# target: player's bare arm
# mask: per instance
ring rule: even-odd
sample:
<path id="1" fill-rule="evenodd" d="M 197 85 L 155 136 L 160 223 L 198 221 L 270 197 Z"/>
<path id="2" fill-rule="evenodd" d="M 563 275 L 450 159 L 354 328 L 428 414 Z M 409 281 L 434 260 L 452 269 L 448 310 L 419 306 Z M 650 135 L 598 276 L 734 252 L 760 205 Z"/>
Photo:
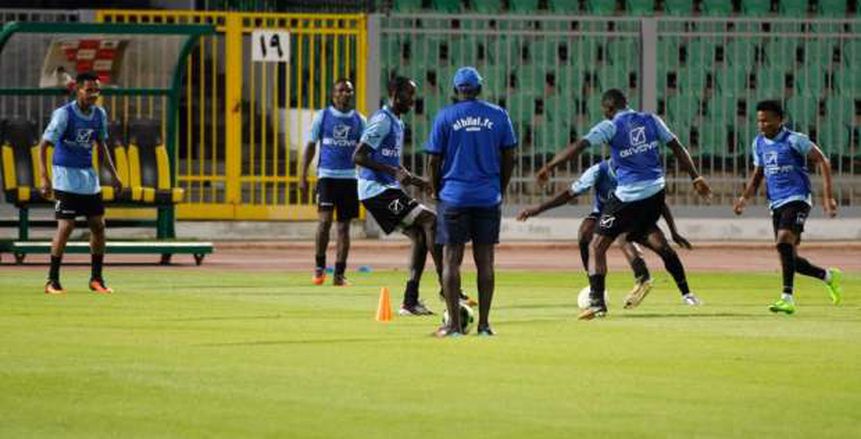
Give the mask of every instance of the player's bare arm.
<path id="1" fill-rule="evenodd" d="M 830 161 L 822 152 L 818 145 L 813 144 L 807 156 L 808 159 L 815 164 L 818 165 L 823 178 L 823 207 L 827 215 L 832 218 L 837 215 L 837 205 L 836 201 L 833 197 L 833 191 L 831 169 Z"/>
<path id="2" fill-rule="evenodd" d="M 106 165 L 112 177 L 112 184 L 115 190 L 118 194 L 122 189 L 123 183 L 119 177 L 115 164 L 114 164 L 107 146 L 104 141 L 100 140 L 96 142 L 100 152 L 100 160 L 103 166 Z"/>
<path id="3" fill-rule="evenodd" d="M 440 155 L 436 154 L 430 154 L 429 159 L 429 191 L 434 198 L 438 198 L 439 191 L 441 187 L 441 172 L 442 160 Z"/>
<path id="4" fill-rule="evenodd" d="M 53 194 L 52 183 L 48 173 L 47 152 L 48 148 L 53 146 L 53 144 L 46 140 L 41 140 L 39 147 L 39 151 L 40 191 L 44 198 L 52 198 Z"/>
<path id="5" fill-rule="evenodd" d="M 687 172 L 692 180 L 692 183 L 696 192 L 708 201 L 711 199 L 711 189 L 703 176 L 699 174 L 688 151 L 676 138 L 666 144 L 672 151 L 679 162 L 681 169 Z"/>
<path id="6" fill-rule="evenodd" d="M 517 219 L 519 221 L 526 221 L 528 218 L 537 216 L 546 211 L 566 204 L 578 196 L 569 189 L 566 189 L 559 192 L 550 199 L 536 206 L 532 206 L 525 208 L 518 214 Z"/>
<path id="7" fill-rule="evenodd" d="M 299 188 L 303 198 L 308 195 L 308 186 L 307 171 L 316 153 L 316 142 L 308 142 L 303 151 L 302 166 L 300 170 Z"/>
<path id="8" fill-rule="evenodd" d="M 563 150 L 557 153 L 552 160 L 543 166 L 536 174 L 536 181 L 540 184 L 545 184 L 549 179 L 550 175 L 559 165 L 575 159 L 584 150 L 590 145 L 586 139 L 579 139 L 579 140 L 571 144 Z"/>
<path id="9" fill-rule="evenodd" d="M 740 215 L 742 214 L 747 202 L 757 191 L 764 177 L 763 167 L 757 166 L 747 182 L 743 191 L 739 198 L 734 203 L 733 210 L 736 215 Z"/>
<path id="10" fill-rule="evenodd" d="M 669 207 L 665 202 L 662 208 L 661 214 L 666 222 L 671 234 L 673 241 L 681 247 L 689 250 L 693 248 L 691 243 L 679 233 L 671 211 Z"/>
<path id="11" fill-rule="evenodd" d="M 501 160 L 501 171 L 500 173 L 501 183 L 500 187 L 503 198 L 507 192 L 507 191 L 513 171 L 515 163 L 515 148 L 507 148 L 502 151 Z"/>
<path id="12" fill-rule="evenodd" d="M 386 173 L 395 177 L 401 184 L 406 186 L 411 185 L 421 188 L 425 188 L 429 185 L 425 180 L 410 173 L 404 166 L 396 167 L 384 164 L 376 161 L 371 158 L 372 151 L 372 147 L 366 143 L 362 143 L 355 151 L 353 157 L 353 162 L 357 165 L 379 172 Z"/>

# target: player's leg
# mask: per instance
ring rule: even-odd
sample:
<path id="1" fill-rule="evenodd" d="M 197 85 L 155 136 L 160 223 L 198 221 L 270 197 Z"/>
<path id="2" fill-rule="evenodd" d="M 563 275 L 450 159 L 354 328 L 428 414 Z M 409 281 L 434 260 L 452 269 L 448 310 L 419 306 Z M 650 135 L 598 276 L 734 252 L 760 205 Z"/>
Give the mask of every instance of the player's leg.
<path id="1" fill-rule="evenodd" d="M 443 246 L 443 262 L 442 285 L 448 316 L 448 324 L 438 329 L 435 333 L 436 336 L 443 337 L 461 333 L 460 313 L 459 309 L 461 285 L 461 267 L 463 259 L 465 243 L 448 243 Z"/>
<path id="2" fill-rule="evenodd" d="M 403 302 L 399 313 L 402 315 L 428 315 L 433 314 L 419 299 L 419 288 L 427 257 L 428 248 L 424 231 L 415 224 L 402 230 L 403 233 L 409 238 L 411 243 L 408 273 L 408 279 L 405 288 Z"/>
<path id="3" fill-rule="evenodd" d="M 113 289 L 106 286 L 103 278 L 102 271 L 106 245 L 105 222 L 103 215 L 87 216 L 87 221 L 91 234 L 90 240 L 91 254 L 91 275 L 89 285 L 90 290 L 103 294 L 108 294 L 113 293 Z"/>
<path id="4" fill-rule="evenodd" d="M 75 226 L 75 222 L 74 217 L 70 219 L 57 217 L 57 230 L 52 240 L 51 249 L 50 266 L 48 280 L 45 286 L 45 293 L 50 294 L 61 294 L 65 292 L 60 283 L 60 269 L 65 248 L 69 238 Z"/>
<path id="5" fill-rule="evenodd" d="M 317 183 L 318 222 L 315 237 L 315 267 L 312 281 L 315 285 L 319 285 L 323 284 L 325 280 L 326 258 L 326 253 L 330 237 L 330 231 L 332 226 L 336 195 L 334 186 L 335 182 L 333 179 L 325 178 L 320 178 Z"/>
<path id="6" fill-rule="evenodd" d="M 670 245 L 661 229 L 654 225 L 648 229 L 647 234 L 643 243 L 650 249 L 660 256 L 664 264 L 666 270 L 670 273 L 674 280 L 685 304 L 690 305 L 700 305 L 701 301 L 691 292 L 687 281 L 684 267 L 676 251 Z"/>
<path id="7" fill-rule="evenodd" d="M 350 246 L 350 221 L 359 216 L 359 203 L 357 195 L 357 182 L 353 179 L 344 179 L 339 181 L 339 187 L 338 196 L 336 201 L 337 219 L 336 233 L 337 237 L 337 247 L 336 260 L 333 280 L 333 284 L 340 286 L 348 285 L 345 275 Z"/>
<path id="8" fill-rule="evenodd" d="M 473 256 L 477 271 L 477 285 L 479 292 L 479 318 L 477 332 L 478 336 L 490 336 L 495 335 L 489 323 L 489 319 L 495 288 L 495 246 L 499 241 L 501 218 L 501 206 L 483 207 L 471 208 L 470 235 L 473 245 Z"/>
<path id="9" fill-rule="evenodd" d="M 583 265 L 584 271 L 588 271 L 589 263 L 589 246 L 593 238 L 594 232 L 597 222 L 597 218 L 599 214 L 591 214 L 582 220 L 578 232 L 578 243 L 581 259 Z"/>
<path id="10" fill-rule="evenodd" d="M 776 232 L 776 248 L 780 258 L 782 273 L 783 287 L 781 296 L 779 300 L 769 306 L 769 310 L 773 312 L 782 312 L 787 314 L 791 314 L 795 312 L 795 305 L 793 295 L 794 291 L 794 277 L 796 270 L 796 251 L 795 246 L 798 241 L 798 237 L 794 231 L 789 228 L 784 228 L 778 224 Z M 775 213 L 780 216 L 782 212 L 778 213 Z"/>
<path id="11" fill-rule="evenodd" d="M 605 281 L 607 270 L 606 257 L 606 253 L 609 248 L 616 239 L 616 235 L 610 236 L 599 234 L 594 235 L 592 242 L 590 244 L 588 277 L 590 286 L 590 297 L 591 305 L 579 315 L 578 319 L 589 320 L 596 317 L 603 317 L 607 310 L 604 298 L 605 290 Z"/>
<path id="12" fill-rule="evenodd" d="M 617 241 L 623 253 L 631 266 L 635 279 L 635 283 L 632 289 L 626 297 L 624 303 L 624 308 L 630 308 L 641 302 L 650 291 L 652 287 L 652 282 L 651 277 L 644 259 L 642 251 L 635 242 L 619 239 Z"/>
<path id="13" fill-rule="evenodd" d="M 792 243 L 792 247 L 795 258 L 795 272 L 804 275 L 824 281 L 832 303 L 836 305 L 840 303 L 842 298 L 842 289 L 840 285 L 842 273 L 839 269 L 833 268 L 826 269 L 815 265 L 805 258 L 798 255 L 798 249 L 804 229 L 804 224 L 809 213 L 810 207 L 806 203 L 798 202 L 789 204 L 789 212 L 784 215 L 783 225 L 784 229 L 790 229 L 794 234 L 796 239 Z M 780 235 L 778 231 L 778 245 L 781 245 L 779 241 Z M 791 239 L 791 236 L 785 239 Z M 782 252 L 781 259 L 783 260 Z"/>
<path id="14" fill-rule="evenodd" d="M 345 274 L 350 246 L 350 220 L 345 221 L 338 221 L 336 224 L 337 246 L 336 260 L 333 279 L 333 285 L 342 286 L 348 285 Z"/>

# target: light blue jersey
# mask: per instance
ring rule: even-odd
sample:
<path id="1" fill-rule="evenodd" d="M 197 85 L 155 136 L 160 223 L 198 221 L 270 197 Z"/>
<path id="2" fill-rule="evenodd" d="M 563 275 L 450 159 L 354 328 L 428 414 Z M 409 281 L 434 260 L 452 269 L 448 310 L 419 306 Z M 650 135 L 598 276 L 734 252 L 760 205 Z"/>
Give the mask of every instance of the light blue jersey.
<path id="1" fill-rule="evenodd" d="M 752 153 L 754 165 L 763 169 L 770 209 L 774 209 L 793 201 L 803 201 L 812 206 L 811 189 L 806 162 L 806 158 L 813 145 L 806 135 L 782 128 L 772 140 L 761 134 L 756 137 L 752 145 Z"/>
<path id="2" fill-rule="evenodd" d="M 579 195 L 585 192 L 594 187 L 593 213 L 600 213 L 603 207 L 617 186 L 616 176 L 611 164 L 611 160 L 604 160 L 587 169 L 577 180 L 572 183 L 569 189 L 570 193 L 574 195 Z"/>
<path id="3" fill-rule="evenodd" d="M 371 160 L 396 167 L 401 167 L 401 156 L 404 138 L 404 124 L 399 117 L 395 115 L 389 106 L 385 106 L 373 114 L 360 139 L 360 144 L 364 143 L 372 147 Z M 395 177 L 387 173 L 379 172 L 363 167 L 359 167 L 358 191 L 360 200 L 365 200 L 378 195 L 388 189 L 402 189 Z"/>
<path id="4" fill-rule="evenodd" d="M 459 207 L 489 207 L 498 205 L 502 201 L 501 186 L 501 159 L 503 150 L 516 147 L 517 141 L 511 121 L 506 111 L 500 107 L 480 100 L 466 100 L 448 106 L 440 110 L 434 121 L 430 136 L 425 146 L 425 151 L 430 154 L 442 156 L 440 199 L 449 205 Z"/>
<path id="5" fill-rule="evenodd" d="M 661 191 L 665 185 L 664 173 L 659 151 L 660 143 L 666 144 L 676 137 L 658 116 L 648 113 L 635 112 L 629 108 L 616 113 L 611 120 L 605 120 L 594 126 L 584 138 L 593 147 L 606 143 L 610 145 L 611 155 L 618 182 L 615 195 L 620 201 L 631 202 L 645 199 Z"/>
<path id="6" fill-rule="evenodd" d="M 88 115 L 81 113 L 76 100 L 54 111 L 50 122 L 43 135 L 44 140 L 54 145 L 54 150 L 52 168 L 52 185 L 54 189 L 66 192 L 81 194 L 95 194 L 101 191 L 97 170 L 92 167 L 92 150 L 96 141 L 106 141 L 108 124 L 105 109 L 94 105 Z"/>
<path id="7" fill-rule="evenodd" d="M 338 110 L 334 106 L 330 106 L 317 112 L 309 132 L 309 142 L 320 142 L 320 149 L 317 170 L 317 178 L 355 179 L 357 175 L 352 158 L 354 152 L 366 124 L 365 118 L 355 110 L 351 110 L 345 113 Z"/>

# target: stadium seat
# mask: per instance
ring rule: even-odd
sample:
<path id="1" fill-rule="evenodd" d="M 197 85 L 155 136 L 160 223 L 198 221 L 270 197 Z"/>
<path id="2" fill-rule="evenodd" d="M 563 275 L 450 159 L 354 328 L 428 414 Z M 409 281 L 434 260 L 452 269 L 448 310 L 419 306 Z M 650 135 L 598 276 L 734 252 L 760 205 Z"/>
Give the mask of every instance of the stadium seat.
<path id="1" fill-rule="evenodd" d="M 573 122 L 574 112 L 573 98 L 563 95 L 558 94 L 544 99 L 544 112 L 548 119 L 559 126 L 563 125 L 567 127 Z"/>
<path id="2" fill-rule="evenodd" d="M 840 92 L 847 95 L 853 93 L 857 96 L 859 95 L 861 88 L 861 68 L 855 67 L 853 68 L 845 68 L 835 72 L 835 85 Z"/>
<path id="3" fill-rule="evenodd" d="M 765 16 L 771 14 L 771 2 L 766 0 L 743 0 L 741 6 L 741 10 L 744 15 L 749 16 Z"/>
<path id="4" fill-rule="evenodd" d="M 706 68 L 710 68 L 717 60 L 716 56 L 717 52 L 718 42 L 709 38 L 700 38 L 690 41 L 685 45 L 687 54 L 687 66 L 695 66 L 700 65 Z"/>
<path id="5" fill-rule="evenodd" d="M 493 97 L 504 96 L 507 88 L 506 81 L 507 76 L 505 66 L 501 65 L 486 65 L 478 69 L 483 79 L 483 94 L 486 96 Z"/>
<path id="6" fill-rule="evenodd" d="M 655 0 L 626 0 L 626 11 L 628 15 L 637 16 L 651 16 L 655 14 Z"/>
<path id="7" fill-rule="evenodd" d="M 557 50 L 557 41 L 543 38 L 541 39 L 528 42 L 529 63 L 535 65 L 555 65 L 558 59 Z"/>
<path id="8" fill-rule="evenodd" d="M 693 14 L 693 0 L 663 0 L 663 9 L 664 14 L 668 15 L 677 16 L 689 16 Z"/>
<path id="9" fill-rule="evenodd" d="M 678 95 L 667 97 L 667 112 L 668 120 L 678 123 L 690 124 L 700 113 L 700 101 L 696 96 L 682 94 Z"/>
<path id="10" fill-rule="evenodd" d="M 470 35 L 464 35 L 460 36 L 453 36 L 448 39 L 448 47 L 449 63 L 456 66 L 467 65 L 474 65 L 478 64 L 478 42 L 474 36 Z"/>
<path id="11" fill-rule="evenodd" d="M 845 121 L 848 125 L 856 115 L 855 107 L 854 103 L 856 99 L 846 96 L 830 96 L 825 99 L 825 116 L 831 120 L 840 120 Z"/>
<path id="12" fill-rule="evenodd" d="M 846 18 L 848 7 L 847 9 L 848 4 L 847 0 L 818 0 L 817 5 L 817 14 L 823 16 Z"/>
<path id="13" fill-rule="evenodd" d="M 724 46 L 725 60 L 729 63 L 734 65 L 749 66 L 753 66 L 756 62 L 755 51 L 756 53 L 756 45 L 754 41 L 741 38 L 730 39 Z"/>
<path id="14" fill-rule="evenodd" d="M 765 43 L 765 48 L 766 60 L 771 67 L 779 67 L 794 66 L 796 63 L 796 56 L 798 44 L 795 39 L 779 38 Z"/>
<path id="15" fill-rule="evenodd" d="M 422 0 L 393 0 L 393 11 L 403 13 L 412 12 L 418 12 L 422 10 Z"/>
<path id="16" fill-rule="evenodd" d="M 565 0 L 548 0 L 548 4 L 550 11 L 554 13 L 571 14 L 575 14 L 580 13 L 579 1 Z M 483 0 L 476 0 L 481 1 Z"/>
<path id="17" fill-rule="evenodd" d="M 614 15 L 616 12 L 616 1 L 598 0 L 587 0 L 585 4 L 585 9 L 588 14 L 593 15 Z"/>
<path id="18" fill-rule="evenodd" d="M 534 95 L 538 95 L 543 94 L 545 86 L 545 74 L 543 66 L 534 65 L 522 66 L 518 67 L 513 73 L 516 78 L 516 87 L 517 93 L 528 93 Z"/>
<path id="19" fill-rule="evenodd" d="M 607 43 L 607 49 L 608 57 L 607 61 L 611 64 L 619 66 L 624 66 L 633 64 L 635 65 L 639 63 L 639 39 L 626 38 L 622 37 L 620 38 L 614 38 Z"/>
<path id="20" fill-rule="evenodd" d="M 805 96 L 793 96 L 787 99 L 785 105 L 786 119 L 802 126 L 808 126 L 815 123 L 819 116 L 819 100 L 817 97 Z"/>
<path id="21" fill-rule="evenodd" d="M 605 65 L 598 68 L 597 73 L 599 86 L 600 90 L 607 90 L 611 88 L 617 88 L 626 91 L 629 89 L 629 70 L 615 66 Z"/>
<path id="22" fill-rule="evenodd" d="M 432 0 L 431 4 L 434 11 L 442 13 L 458 13 L 462 12 L 463 5 L 461 0 Z"/>
<path id="23" fill-rule="evenodd" d="M 824 69 L 830 66 L 832 62 L 835 48 L 834 42 L 828 40 L 818 39 L 804 42 L 803 44 L 804 62 L 806 66 L 817 67 Z"/>
<path id="24" fill-rule="evenodd" d="M 106 144 L 119 178 L 123 186 L 121 193 L 116 193 L 113 186 L 113 177 L 106 166 L 102 166 L 100 158 L 101 150 L 95 147 L 93 157 L 93 168 L 99 170 L 99 177 L 103 200 L 107 202 L 122 201 L 132 201 L 132 193 L 129 183 L 129 179 L 128 158 L 121 125 L 117 120 L 109 124 L 108 140 Z"/>
<path id="25" fill-rule="evenodd" d="M 474 12 L 482 14 L 499 14 L 502 10 L 502 0 L 472 0 L 469 2 Z"/>
<path id="26" fill-rule="evenodd" d="M 509 0 L 508 3 L 509 7 L 508 12 L 515 14 L 536 14 L 539 12 L 538 7 L 538 0 Z"/>
<path id="27" fill-rule="evenodd" d="M 670 36 L 662 36 L 658 35 L 657 54 L 657 61 L 659 65 L 676 68 L 680 65 L 679 53 L 679 49 L 681 42 L 678 37 Z"/>
<path id="28" fill-rule="evenodd" d="M 159 121 L 148 119 L 136 119 L 129 122 L 128 129 L 129 145 L 128 149 L 129 165 L 129 186 L 132 192 L 132 199 L 140 202 L 156 204 L 168 204 L 182 202 L 184 195 L 184 189 L 177 187 L 171 187 L 169 158 L 161 137 L 161 130 Z"/>
<path id="29" fill-rule="evenodd" d="M 713 157 L 727 157 L 731 155 L 727 145 L 729 140 L 728 135 L 729 130 L 727 122 L 719 121 L 708 121 L 697 126 L 699 135 L 698 142 L 698 152 L 700 156 Z"/>
<path id="30" fill-rule="evenodd" d="M 723 69 L 714 71 L 716 87 L 721 95 L 730 97 L 734 96 L 743 95 L 747 86 L 747 72 L 745 66 L 737 66 L 730 63 Z"/>
<path id="31" fill-rule="evenodd" d="M 815 142 L 827 156 L 835 155 L 846 156 L 851 147 L 850 141 L 851 135 L 851 127 L 838 121 L 832 122 L 825 118 L 824 123 L 817 128 L 817 134 Z"/>
<path id="32" fill-rule="evenodd" d="M 790 17 L 802 17 L 807 15 L 809 10 L 808 0 L 780 0 L 779 3 L 778 11 L 780 15 Z"/>
<path id="33" fill-rule="evenodd" d="M 506 99 L 506 103 L 505 108 L 507 109 L 512 120 L 520 124 L 525 125 L 531 124 L 535 111 L 535 106 L 536 98 L 534 94 L 519 93 L 510 95 Z"/>
<path id="34" fill-rule="evenodd" d="M 0 120 L 0 154 L 2 158 L 3 186 L 6 201 L 19 207 L 32 203 L 46 203 L 50 201 L 41 196 L 39 189 L 39 140 L 34 123 L 24 119 L 11 119 L 9 120 Z M 51 172 L 50 164 L 47 171 Z"/>
<path id="35" fill-rule="evenodd" d="M 442 42 L 442 38 L 434 36 L 414 35 L 410 44 L 411 50 L 411 63 L 418 63 L 422 65 L 435 65 L 440 62 L 440 46 Z"/>
<path id="36" fill-rule="evenodd" d="M 714 122 L 721 121 L 731 124 L 737 119 L 737 100 L 735 97 L 726 95 L 713 96 L 706 104 L 708 119 L 709 120 Z"/>
<path id="37" fill-rule="evenodd" d="M 826 75 L 827 73 L 822 66 L 809 66 L 795 71 L 795 93 L 806 96 L 821 96 L 825 91 Z"/>
<path id="38" fill-rule="evenodd" d="M 784 95 L 786 84 L 786 69 L 777 67 L 775 68 L 765 68 L 757 69 L 754 73 L 755 81 L 752 88 L 756 97 L 775 99 Z M 796 72 L 796 85 L 798 76 Z"/>
<path id="39" fill-rule="evenodd" d="M 728 16 L 733 14 L 733 6 L 731 1 L 723 0 L 702 0 L 700 4 L 701 12 L 703 15 L 710 16 Z"/>
<path id="40" fill-rule="evenodd" d="M 571 97 L 578 97 L 582 94 L 584 82 L 584 77 L 585 73 L 582 69 L 580 65 L 563 65 L 556 69 L 557 79 L 557 88 L 560 94 Z"/>
<path id="41" fill-rule="evenodd" d="M 571 58 L 571 62 L 576 65 L 591 66 L 597 61 L 598 43 L 595 39 L 586 37 L 573 37 L 569 43 L 569 57 Z"/>
<path id="42" fill-rule="evenodd" d="M 707 76 L 708 72 L 704 69 L 708 67 L 704 65 L 695 65 L 684 68 L 678 70 L 678 81 L 679 87 L 685 94 L 696 95 L 702 94 L 706 87 Z"/>

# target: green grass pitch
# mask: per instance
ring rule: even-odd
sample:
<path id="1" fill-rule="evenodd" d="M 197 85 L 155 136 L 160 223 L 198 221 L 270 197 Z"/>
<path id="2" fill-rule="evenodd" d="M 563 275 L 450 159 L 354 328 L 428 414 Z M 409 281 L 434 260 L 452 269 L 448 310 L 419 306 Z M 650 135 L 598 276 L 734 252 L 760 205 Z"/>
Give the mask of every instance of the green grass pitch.
<path id="1" fill-rule="evenodd" d="M 498 337 L 436 340 L 429 336 L 440 318 L 396 318 L 385 325 L 373 320 L 380 286 L 391 287 L 393 303 L 399 303 L 404 272 L 353 273 L 351 288 L 313 287 L 307 273 L 245 273 L 108 266 L 106 274 L 118 293 L 106 298 L 86 292 L 87 267 L 63 269 L 67 296 L 51 297 L 41 294 L 43 272 L 3 270 L 0 287 L 0 437 L 386 437 L 578 437 L 857 437 L 861 428 L 861 302 L 861 275 L 845 275 L 843 306 L 831 307 L 821 283 L 802 278 L 797 280 L 799 312 L 794 316 L 770 315 L 765 306 L 778 297 L 778 273 L 691 273 L 691 283 L 706 305 L 697 309 L 684 308 L 670 279 L 658 272 L 656 288 L 638 310 L 622 311 L 619 305 L 631 282 L 629 274 L 613 273 L 608 280 L 612 300 L 610 317 L 600 321 L 576 322 L 576 293 L 587 281 L 582 273 L 497 272 L 497 295 L 492 318 Z M 425 300 L 437 311 L 436 282 L 428 280 L 423 287 Z M 474 292 L 474 274 L 465 275 L 466 292 Z"/>

